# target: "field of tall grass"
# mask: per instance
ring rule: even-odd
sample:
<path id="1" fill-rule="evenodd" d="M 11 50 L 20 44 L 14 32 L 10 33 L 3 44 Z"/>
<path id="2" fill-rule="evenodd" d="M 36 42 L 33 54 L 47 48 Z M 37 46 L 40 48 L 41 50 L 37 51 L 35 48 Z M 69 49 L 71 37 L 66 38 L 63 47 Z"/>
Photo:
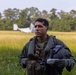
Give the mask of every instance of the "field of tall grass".
<path id="1" fill-rule="evenodd" d="M 26 41 L 27 43 L 29 39 L 34 36 L 34 33 L 31 33 L 27 34 L 29 33 L 24 33 L 17 31 L 0 31 L 0 75 L 24 75 L 24 73 L 25 69 L 22 69 L 20 65 L 19 64 L 18 60 L 18 56 L 23 48 L 23 47 L 26 43 Z M 50 32 L 49 30 L 48 34 L 50 35 L 54 35 L 59 39 L 61 39 L 65 44 L 66 42 L 66 44 L 70 49 L 75 58 L 76 58 L 76 32 Z M 76 73 L 76 66 L 71 70 L 73 71 L 69 72 L 65 69 L 64 68 L 63 75 L 75 75 Z"/>

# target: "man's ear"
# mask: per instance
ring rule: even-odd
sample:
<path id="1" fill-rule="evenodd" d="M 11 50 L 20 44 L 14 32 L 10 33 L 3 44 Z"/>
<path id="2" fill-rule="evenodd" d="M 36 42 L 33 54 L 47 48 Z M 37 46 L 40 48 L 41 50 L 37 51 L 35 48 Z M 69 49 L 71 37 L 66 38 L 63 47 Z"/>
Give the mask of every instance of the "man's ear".
<path id="1" fill-rule="evenodd" d="M 48 25 L 47 27 L 47 31 L 49 29 Z"/>

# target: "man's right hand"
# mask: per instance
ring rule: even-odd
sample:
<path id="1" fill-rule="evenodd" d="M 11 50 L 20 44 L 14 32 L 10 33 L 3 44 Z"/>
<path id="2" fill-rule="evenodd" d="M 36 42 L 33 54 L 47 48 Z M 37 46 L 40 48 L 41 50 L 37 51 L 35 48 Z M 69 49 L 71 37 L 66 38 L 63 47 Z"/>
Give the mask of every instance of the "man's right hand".
<path id="1" fill-rule="evenodd" d="M 65 61 L 60 59 L 47 59 L 47 64 L 52 65 L 54 65 L 58 67 L 65 67 Z"/>
<path id="2" fill-rule="evenodd" d="M 59 60 L 61 61 L 57 61 L 54 63 L 56 67 L 57 66 L 59 68 L 64 68 L 65 66 L 65 61 Z"/>

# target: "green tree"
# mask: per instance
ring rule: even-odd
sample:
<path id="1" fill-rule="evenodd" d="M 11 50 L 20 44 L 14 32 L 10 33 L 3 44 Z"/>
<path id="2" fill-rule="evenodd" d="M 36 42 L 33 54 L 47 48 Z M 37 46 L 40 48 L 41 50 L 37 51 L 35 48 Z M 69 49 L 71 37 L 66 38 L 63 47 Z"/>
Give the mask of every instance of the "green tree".
<path id="1" fill-rule="evenodd" d="M 61 19 L 59 23 L 59 31 L 71 31 L 70 25 L 69 24 L 67 20 L 63 19 Z"/>
<path id="2" fill-rule="evenodd" d="M 31 7 L 32 8 L 27 8 L 21 11 L 19 15 L 19 22 L 18 23 L 20 27 L 28 27 L 29 27 L 32 21 L 33 23 L 38 16 L 39 18 L 38 13 L 39 15 L 39 10 L 37 8 Z M 21 26 L 21 25 L 22 25 L 23 26 Z"/>
<path id="3" fill-rule="evenodd" d="M 72 10 L 71 9 L 70 14 L 72 14 L 73 18 L 76 18 L 76 10 Z"/>
<path id="4" fill-rule="evenodd" d="M 2 18 L 2 14 L 0 12 L 0 20 Z"/>
<path id="5" fill-rule="evenodd" d="M 56 10 L 58 9 L 52 8 L 50 11 L 50 19 L 53 20 L 57 18 L 58 18 L 56 14 Z"/>
<path id="6" fill-rule="evenodd" d="M 41 17 L 46 18 L 48 18 L 48 14 L 47 16 L 48 12 L 45 10 L 44 9 L 41 13 Z"/>
<path id="7" fill-rule="evenodd" d="M 18 26 L 21 27 L 27 27 L 28 25 L 28 20 L 27 22 L 28 16 L 27 16 L 29 13 L 29 9 L 27 8 L 23 10 L 21 10 L 21 12 L 19 14 Z"/>

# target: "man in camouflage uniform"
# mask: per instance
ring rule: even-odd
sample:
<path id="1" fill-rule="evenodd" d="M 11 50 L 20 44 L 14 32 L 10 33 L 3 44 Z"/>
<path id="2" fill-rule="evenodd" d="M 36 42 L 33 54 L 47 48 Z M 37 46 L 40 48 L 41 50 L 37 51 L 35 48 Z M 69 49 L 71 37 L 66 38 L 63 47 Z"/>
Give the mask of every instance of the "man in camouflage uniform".
<path id="1" fill-rule="evenodd" d="M 42 18 L 38 18 L 35 22 L 35 32 L 36 36 L 31 39 L 30 40 L 24 47 L 20 55 L 19 56 L 19 62 L 22 67 L 27 69 L 27 74 L 30 75 L 62 75 L 62 72 L 65 67 L 69 72 L 70 72 L 73 67 L 74 67 L 75 63 L 76 62 L 69 49 L 65 44 L 54 36 L 51 35 L 50 37 L 47 33 L 47 32 L 49 25 L 48 21 L 47 20 Z M 54 59 L 55 59 L 52 63 L 52 60 L 51 61 L 48 59 Z M 56 62 L 56 58 L 57 59 L 59 59 L 59 61 L 57 60 Z"/>

